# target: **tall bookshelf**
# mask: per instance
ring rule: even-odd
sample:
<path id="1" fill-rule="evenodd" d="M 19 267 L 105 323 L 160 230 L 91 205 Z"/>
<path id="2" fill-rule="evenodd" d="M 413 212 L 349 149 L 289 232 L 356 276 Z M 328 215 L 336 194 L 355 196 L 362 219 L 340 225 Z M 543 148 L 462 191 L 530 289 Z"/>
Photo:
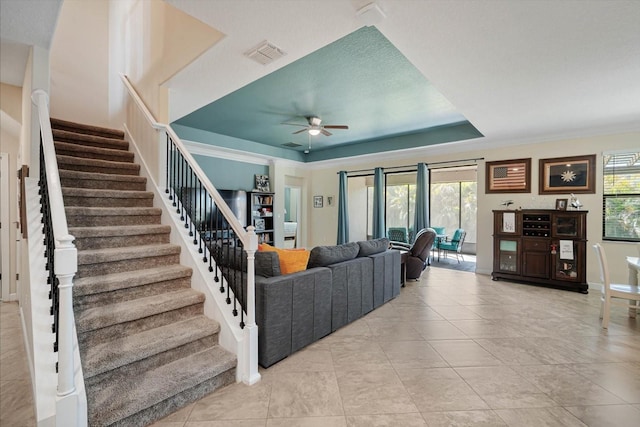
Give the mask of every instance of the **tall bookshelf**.
<path id="1" fill-rule="evenodd" d="M 255 227 L 255 232 L 258 237 L 259 243 L 266 243 L 273 244 L 274 240 L 274 214 L 273 207 L 274 193 L 268 192 L 249 192 L 248 203 L 248 217 L 249 215 L 248 224 Z"/>

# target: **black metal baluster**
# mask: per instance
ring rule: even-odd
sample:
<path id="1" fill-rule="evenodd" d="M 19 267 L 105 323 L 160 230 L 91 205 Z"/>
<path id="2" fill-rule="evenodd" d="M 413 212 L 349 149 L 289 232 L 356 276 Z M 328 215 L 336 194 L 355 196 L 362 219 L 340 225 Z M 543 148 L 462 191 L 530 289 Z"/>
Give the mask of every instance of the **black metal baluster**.
<path id="1" fill-rule="evenodd" d="M 178 179 L 177 186 L 177 213 L 181 215 L 180 218 L 181 222 L 183 219 L 182 212 L 183 196 L 182 181 L 183 161 L 181 153 L 177 151 L 178 160 L 177 158 L 178 165 L 177 174 L 178 172 L 177 181 Z"/>
<path id="2" fill-rule="evenodd" d="M 173 200 L 172 206 L 175 207 L 177 206 L 176 196 L 177 192 L 176 193 L 177 183 L 177 154 L 175 145 L 172 140 L 172 174 L 171 172 L 172 178 L 172 202 Z"/>
<path id="3" fill-rule="evenodd" d="M 213 251 L 215 247 L 215 236 L 213 226 L 213 200 L 210 194 L 207 195 L 209 202 L 209 208 L 208 235 L 209 265 L 209 271 L 212 272 L 213 270 L 212 262 L 213 256 Z M 204 260 L 206 263 L 206 258 Z"/>
<path id="4" fill-rule="evenodd" d="M 222 294 L 226 293 L 225 303 L 232 305 L 232 314 L 237 317 L 240 310 L 240 327 L 245 328 L 244 318 L 245 314 L 243 307 L 246 303 L 246 286 L 248 261 L 244 258 L 245 254 L 242 242 L 231 226 L 215 201 L 193 169 L 190 163 L 172 139 L 167 135 L 167 163 L 168 167 L 167 176 L 167 192 L 185 228 L 189 230 L 189 236 L 193 236 L 193 244 L 198 246 L 198 252 L 203 254 L 202 261 L 206 264 L 208 256 L 209 271 L 214 273 L 214 282 L 219 283 L 219 289 Z M 210 253 L 206 254 L 205 247 Z"/>
<path id="5" fill-rule="evenodd" d="M 220 292 L 223 293 L 224 291 L 223 285 L 218 274 L 223 272 L 221 270 L 220 260 L 222 252 L 222 231 L 220 225 L 220 210 L 218 206 L 216 206 L 216 227 L 215 225 L 216 233 L 216 257 L 214 258 L 216 263 L 215 274 L 214 280 L 216 283 L 220 282 Z"/>
<path id="6" fill-rule="evenodd" d="M 195 216 L 196 208 L 195 210 L 196 202 L 196 198 L 194 180 L 194 174 L 191 165 L 188 165 L 188 169 L 189 173 L 188 177 L 189 193 L 189 207 L 187 220 L 184 227 L 189 229 L 189 236 L 194 237 L 193 224 Z"/>
<path id="7" fill-rule="evenodd" d="M 59 303 L 58 282 L 56 278 L 54 269 L 55 263 L 54 257 L 55 251 L 55 241 L 51 213 L 51 208 L 48 189 L 48 182 L 46 176 L 46 165 L 44 155 L 44 149 L 41 138 L 40 153 L 40 173 L 39 188 L 42 218 L 41 221 L 43 225 L 44 247 L 44 255 L 46 259 L 45 269 L 47 270 L 47 283 L 49 287 L 48 295 L 51 302 L 49 313 L 53 318 L 53 322 L 51 326 L 52 333 L 56 333 L 53 347 L 55 353 L 58 351 L 58 321 Z"/>
<path id="8" fill-rule="evenodd" d="M 169 168 L 170 162 L 170 137 L 167 133 L 166 136 L 166 156 L 165 160 L 166 164 L 166 176 L 165 189 L 165 193 L 169 194 L 170 192 L 169 188 L 170 182 L 169 183 L 170 170 L 170 166 Z"/>
<path id="9" fill-rule="evenodd" d="M 197 197 L 199 208 L 199 215 L 198 220 L 196 226 L 197 233 L 196 234 L 198 237 L 198 252 L 203 253 L 202 241 L 203 237 L 203 227 L 205 220 L 203 213 L 203 205 L 206 205 L 206 198 L 203 192 L 203 188 L 202 183 L 199 178 L 197 178 L 198 198 Z"/>

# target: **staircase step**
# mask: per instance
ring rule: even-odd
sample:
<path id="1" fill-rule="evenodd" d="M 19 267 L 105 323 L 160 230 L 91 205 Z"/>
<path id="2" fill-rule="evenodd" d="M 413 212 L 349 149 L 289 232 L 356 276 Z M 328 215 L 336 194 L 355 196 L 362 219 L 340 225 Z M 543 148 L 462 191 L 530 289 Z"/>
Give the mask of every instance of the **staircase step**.
<path id="1" fill-rule="evenodd" d="M 128 335 L 145 331 L 203 314 L 204 295 L 192 289 L 184 289 L 175 291 L 88 309 L 76 313 L 76 326 L 78 333 L 78 339 L 81 344 L 81 348 L 90 348 L 110 340 L 122 338 Z"/>
<path id="2" fill-rule="evenodd" d="M 146 192 L 146 178 L 140 176 L 140 165 L 133 163 L 135 158 L 121 131 L 51 119 L 69 231 L 74 236 L 78 255 L 78 268 L 74 283 L 73 302 L 78 340 L 86 390 L 90 426 L 145 426 L 236 380 L 236 356 L 217 345 L 220 324 L 204 316 L 205 295 L 191 288 L 192 269 L 180 264 L 180 246 L 170 244 L 171 226 L 161 224 L 162 210 L 153 207 L 154 192 Z"/>
<path id="3" fill-rule="evenodd" d="M 106 275 L 85 277 L 75 280 L 73 290 L 74 308 L 79 311 L 104 305 L 127 301 L 173 291 L 190 288 L 192 272 L 191 268 L 177 264 L 147 269 L 115 273 Z"/>
<path id="4" fill-rule="evenodd" d="M 108 425 L 133 427 L 146 425 L 199 399 L 212 391 L 235 381 L 235 357 L 219 346 L 209 349 L 172 362 L 147 372 L 138 373 L 110 386 L 90 388 L 86 391 L 89 410 L 89 424 L 104 426 Z"/>
<path id="5" fill-rule="evenodd" d="M 217 322 L 201 315 L 192 318 L 103 343 L 87 349 L 83 355 L 83 370 L 85 381 L 92 385 L 106 381 L 112 383 L 138 371 L 153 369 L 161 364 L 165 364 L 184 356 L 184 346 L 192 348 L 194 343 L 200 343 L 194 347 L 205 345 L 211 347 L 216 344 L 216 339 L 220 328 Z M 203 351 L 204 347 L 197 351 Z"/>
<path id="6" fill-rule="evenodd" d="M 146 191 L 146 178 L 132 175 L 125 175 L 107 174 L 91 172 L 85 172 L 60 169 L 59 173 L 61 180 L 61 185 L 65 187 L 88 188 L 103 189 L 121 190 Z"/>
<path id="7" fill-rule="evenodd" d="M 58 167 L 62 170 L 72 170 L 86 172 L 108 173 L 120 175 L 138 175 L 140 168 L 138 164 L 126 162 L 120 162 L 81 158 L 63 155 L 57 155 Z"/>
<path id="8" fill-rule="evenodd" d="M 161 244 L 165 243 L 169 243 L 169 236 L 172 228 L 168 225 L 150 224 L 149 225 L 116 226 L 94 227 L 69 227 L 69 233 L 75 237 L 75 245 L 78 250 L 100 249 L 116 247 L 135 246 L 152 244 L 157 243 Z"/>
<path id="9" fill-rule="evenodd" d="M 63 187 L 62 192 L 65 206 L 96 207 L 153 207 L 153 192 L 141 191 L 94 189 Z"/>
<path id="10" fill-rule="evenodd" d="M 62 155 L 81 158 L 133 163 L 134 159 L 134 153 L 132 152 L 116 149 L 86 146 L 64 142 L 55 142 L 54 144 L 55 150 L 57 155 Z"/>
<path id="11" fill-rule="evenodd" d="M 93 207 L 65 207 L 68 225 L 72 227 L 108 226 L 119 225 L 160 224 L 162 210 L 158 208 L 115 208 Z"/>
<path id="12" fill-rule="evenodd" d="M 54 142 L 64 142 L 72 144 L 76 144 L 87 147 L 90 146 L 120 150 L 128 151 L 129 143 L 121 138 L 115 138 L 92 135 L 57 129 L 52 129 Z"/>
<path id="13" fill-rule="evenodd" d="M 52 129 L 66 130 L 72 132 L 105 137 L 107 138 L 124 139 L 124 132 L 120 130 L 96 126 L 76 123 L 59 119 L 51 118 L 51 123 Z"/>
<path id="14" fill-rule="evenodd" d="M 145 269 L 172 264 L 179 264 L 180 260 L 180 248 L 178 245 L 168 244 L 156 245 L 134 246 L 119 248 L 112 248 L 78 251 L 78 266 L 76 277 L 78 278 L 108 274 L 117 272 L 130 271 L 140 269 Z"/>

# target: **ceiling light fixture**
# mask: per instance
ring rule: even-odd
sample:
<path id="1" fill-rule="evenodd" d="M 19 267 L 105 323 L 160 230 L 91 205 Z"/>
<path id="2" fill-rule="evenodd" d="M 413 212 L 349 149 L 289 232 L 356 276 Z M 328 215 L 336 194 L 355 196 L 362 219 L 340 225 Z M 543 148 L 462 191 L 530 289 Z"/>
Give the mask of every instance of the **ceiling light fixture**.
<path id="1" fill-rule="evenodd" d="M 318 128 L 310 128 L 308 131 L 309 134 L 313 136 L 316 136 L 320 134 L 321 130 Z"/>
<path id="2" fill-rule="evenodd" d="M 306 154 L 309 154 L 311 149 L 311 135 L 308 135 L 308 149 L 304 150 L 305 155 Z"/>

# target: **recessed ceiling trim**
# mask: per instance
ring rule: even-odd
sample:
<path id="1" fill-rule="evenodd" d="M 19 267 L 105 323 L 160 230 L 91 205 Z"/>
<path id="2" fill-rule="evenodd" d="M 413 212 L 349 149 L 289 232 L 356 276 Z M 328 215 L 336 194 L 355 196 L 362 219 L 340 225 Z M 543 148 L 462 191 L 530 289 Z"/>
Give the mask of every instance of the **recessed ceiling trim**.
<path id="1" fill-rule="evenodd" d="M 246 163 L 250 163 L 260 165 L 269 165 L 275 157 L 265 156 L 261 156 L 254 154 L 249 155 L 242 151 L 230 149 L 212 145 L 189 140 L 181 139 L 188 151 L 192 154 L 218 158 L 228 160 L 232 160 Z"/>

